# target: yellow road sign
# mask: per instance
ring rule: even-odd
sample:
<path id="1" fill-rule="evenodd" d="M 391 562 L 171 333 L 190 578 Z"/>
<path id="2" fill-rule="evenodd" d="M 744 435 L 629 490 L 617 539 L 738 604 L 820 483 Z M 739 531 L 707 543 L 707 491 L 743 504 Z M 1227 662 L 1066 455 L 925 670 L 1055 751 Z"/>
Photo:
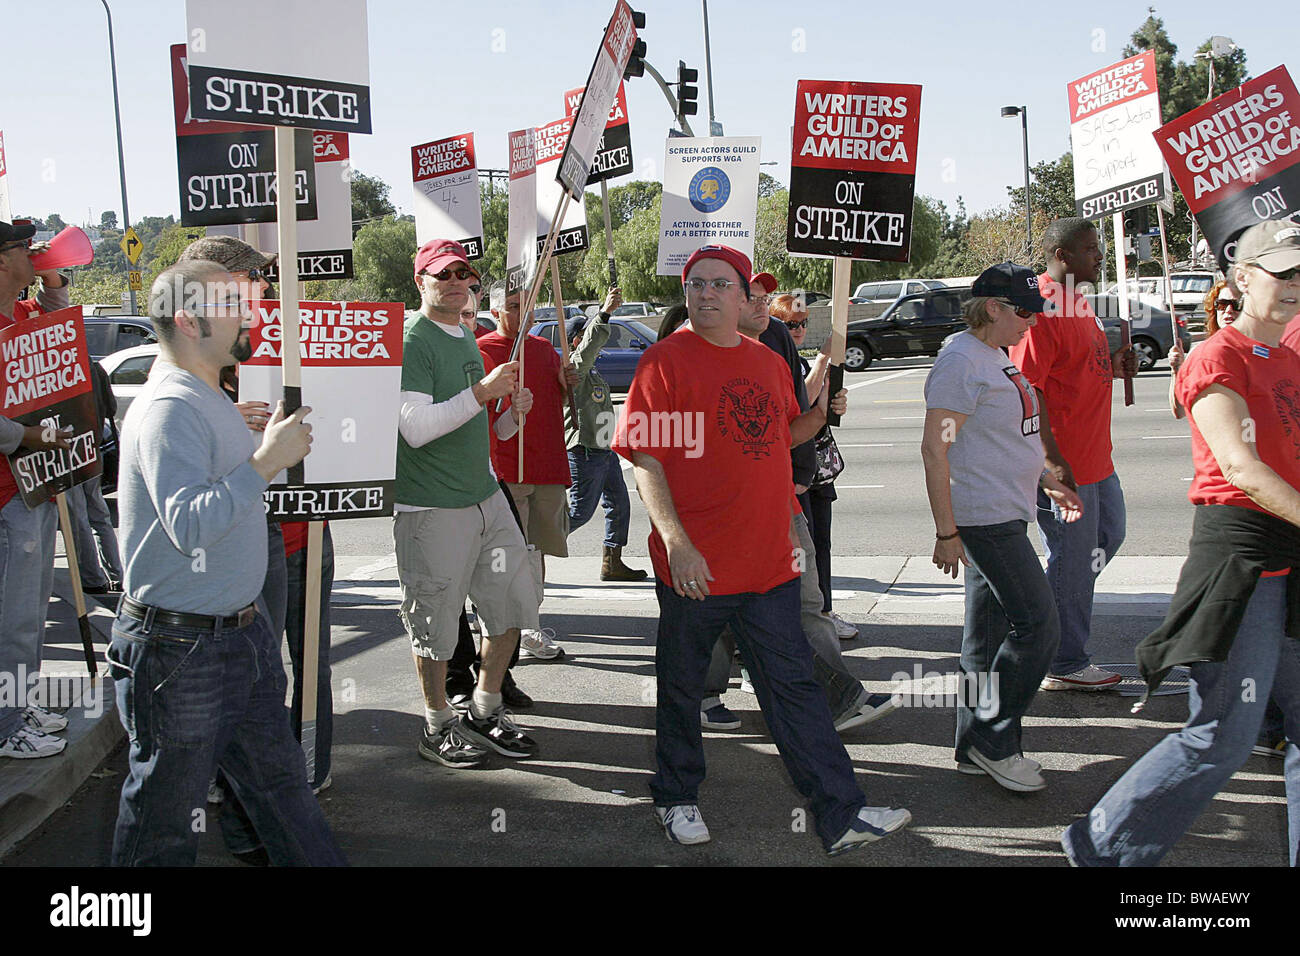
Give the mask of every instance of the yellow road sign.
<path id="1" fill-rule="evenodd" d="M 142 290 L 142 280 L 140 271 L 133 270 L 128 272 L 129 290 L 138 292 Z"/>
<path id="2" fill-rule="evenodd" d="M 131 265 L 135 265 L 139 260 L 143 251 L 143 244 L 132 227 L 128 227 L 125 232 L 120 242 L 120 246 Z"/>

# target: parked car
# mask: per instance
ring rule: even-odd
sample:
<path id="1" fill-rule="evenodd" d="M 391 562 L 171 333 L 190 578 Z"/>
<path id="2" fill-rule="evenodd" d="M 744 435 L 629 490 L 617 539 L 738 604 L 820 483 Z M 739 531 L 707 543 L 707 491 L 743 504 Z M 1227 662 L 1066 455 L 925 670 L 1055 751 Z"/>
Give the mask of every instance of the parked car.
<path id="1" fill-rule="evenodd" d="M 612 313 L 612 317 L 640 317 L 655 316 L 661 313 L 665 307 L 661 303 L 643 302 L 625 302 Z"/>
<path id="2" fill-rule="evenodd" d="M 541 306 L 535 307 L 533 312 L 534 318 L 534 322 L 551 321 L 555 320 L 556 308 L 553 306 Z M 565 315 L 566 321 L 584 314 L 583 309 L 577 305 L 565 305 Z"/>
<path id="3" fill-rule="evenodd" d="M 1175 313 L 1185 315 L 1202 312 L 1205 298 L 1215 281 L 1215 273 L 1208 271 L 1174 272 L 1170 283 Z M 1165 289 L 1165 279 L 1161 276 L 1129 278 L 1126 284 L 1130 298 L 1135 297 L 1155 308 L 1166 309 L 1168 302 Z M 1106 295 L 1115 296 L 1118 291 L 1118 283 L 1112 283 L 1106 291 Z"/>
<path id="4" fill-rule="evenodd" d="M 858 286 L 850 300 L 855 303 L 893 303 L 904 297 L 921 293 L 928 290 L 945 288 L 944 283 L 936 280 L 912 279 L 865 282 Z"/>
<path id="5" fill-rule="evenodd" d="M 634 373 L 642 355 L 657 339 L 657 333 L 642 322 L 632 319 L 612 318 L 610 323 L 612 328 L 611 336 L 608 343 L 597 358 L 596 369 L 615 391 L 626 392 L 630 386 Z M 558 351 L 561 347 L 554 320 L 546 322 L 537 322 L 532 329 L 532 333 L 547 339 Z"/>
<path id="6" fill-rule="evenodd" d="M 97 360 L 119 351 L 150 343 L 156 343 L 157 335 L 150 320 L 141 316 L 115 315 L 84 317 L 84 323 L 88 350 L 92 359 Z"/>
<path id="7" fill-rule="evenodd" d="M 937 355 L 947 337 L 966 328 L 961 314 L 964 304 L 970 297 L 970 288 L 949 288 L 939 283 L 937 288 L 932 288 L 906 297 L 894 303 L 880 316 L 848 323 L 844 369 L 855 372 L 865 370 L 874 358 L 893 358 L 914 355 Z"/>
<path id="8" fill-rule="evenodd" d="M 829 304 L 830 296 L 824 293 L 810 290 L 789 290 L 789 291 L 776 293 L 774 297 L 785 294 L 791 295 L 798 299 L 801 295 L 805 306 L 811 306 L 817 304 Z"/>
<path id="9" fill-rule="evenodd" d="M 131 403 L 142 388 L 159 353 L 159 345 L 155 342 L 117 351 L 98 360 L 108 377 L 110 387 L 117 401 L 116 423 L 120 432 L 124 417 Z"/>

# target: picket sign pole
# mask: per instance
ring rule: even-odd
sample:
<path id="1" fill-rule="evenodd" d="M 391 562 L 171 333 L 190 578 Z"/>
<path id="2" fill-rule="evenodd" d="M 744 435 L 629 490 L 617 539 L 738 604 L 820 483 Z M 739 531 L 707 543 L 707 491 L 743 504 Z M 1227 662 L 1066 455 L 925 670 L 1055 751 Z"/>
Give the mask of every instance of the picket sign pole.
<path id="1" fill-rule="evenodd" d="M 286 416 L 301 407 L 301 374 L 297 216 L 294 184 L 296 179 L 294 128 L 275 127 L 275 140 L 279 260 L 283 390 Z M 306 589 L 302 678 L 301 741 L 306 762 L 308 784 L 314 779 L 315 760 L 316 714 L 320 614 L 319 609 L 322 563 L 322 525 L 318 520 L 309 523 L 305 573 Z M 305 467 L 300 463 L 288 470 L 288 484 L 295 487 L 305 485 Z"/>
<path id="2" fill-rule="evenodd" d="M 65 492 L 60 492 L 56 496 L 61 531 L 63 539 L 73 593 L 75 609 L 87 668 L 92 679 L 97 676 L 97 669 L 93 638 L 87 615 L 85 599 L 81 583 L 78 558 L 76 551 L 72 526 Z"/>
<path id="3" fill-rule="evenodd" d="M 1118 293 L 1120 316 L 1121 346 L 1127 348 L 1131 346 L 1131 327 L 1129 301 L 1127 285 L 1127 265 L 1124 247 L 1123 218 L 1119 211 L 1112 214 L 1112 223 L 1116 250 Z M 1125 406 L 1132 406 L 1135 401 L 1132 377 L 1125 375 L 1124 383 Z"/>
<path id="4" fill-rule="evenodd" d="M 520 326 L 513 351 L 519 363 L 518 383 L 522 386 L 524 375 L 524 344 L 532 324 L 531 314 L 548 266 L 551 261 L 560 224 L 571 200 L 566 190 L 562 194 L 553 217 L 527 298 L 521 301 Z M 518 418 L 518 457 L 517 482 L 522 484 L 524 471 L 524 420 L 526 416 Z"/>
<path id="5" fill-rule="evenodd" d="M 1172 281 L 1163 208 L 1158 203 L 1156 206 L 1165 280 L 1166 301 L 1170 316 L 1172 338 L 1171 341 L 1176 344 L 1180 342 L 1179 329 L 1172 296 Z"/>
<path id="6" fill-rule="evenodd" d="M 849 301 L 851 268 L 853 260 L 848 257 L 836 256 L 833 260 L 832 293 L 832 324 L 829 354 L 830 363 L 829 376 L 829 388 L 832 398 L 843 387 Z M 839 415 L 827 409 L 827 425 L 839 425 L 841 420 Z"/>
<path id="7" fill-rule="evenodd" d="M 552 256 L 550 263 L 550 269 L 557 319 L 557 332 L 562 348 L 562 365 L 567 366 L 570 361 L 570 347 L 566 327 L 564 302 L 561 287 L 558 258 Z M 576 390 L 568 386 L 566 379 L 565 389 L 568 399 L 568 406 L 570 422 L 575 431 L 578 429 L 576 402 Z"/>
<path id="8" fill-rule="evenodd" d="M 611 287 L 618 287 L 617 269 L 612 238 L 612 228 L 607 183 L 603 178 L 600 184 L 608 264 Z"/>

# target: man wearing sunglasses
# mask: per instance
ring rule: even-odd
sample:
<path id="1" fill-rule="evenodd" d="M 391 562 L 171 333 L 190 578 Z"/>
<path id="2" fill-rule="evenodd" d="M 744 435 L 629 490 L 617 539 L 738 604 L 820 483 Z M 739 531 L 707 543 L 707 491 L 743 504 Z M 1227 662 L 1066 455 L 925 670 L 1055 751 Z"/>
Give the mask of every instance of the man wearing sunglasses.
<path id="1" fill-rule="evenodd" d="M 0 416 L 0 673 L 15 675 L 23 666 L 30 675 L 41 669 L 46 612 L 52 591 L 57 507 L 52 500 L 29 510 L 19 494 L 6 455 L 20 449 L 69 448 L 66 434 L 48 434 L 39 426 L 27 426 Z M 67 281 L 55 271 L 36 273 L 29 257 L 44 248 L 44 244 L 30 245 L 35 229 L 32 224 L 16 225 L 0 220 L 0 329 L 68 306 Z M 55 755 L 63 750 L 66 742 L 52 735 L 68 726 L 66 718 L 31 704 L 27 706 L 0 706 L 0 757 L 26 759 Z M 19 300 L 19 295 L 39 276 L 42 283 L 35 299 Z"/>
<path id="2" fill-rule="evenodd" d="M 1053 221 L 1045 232 L 1042 248 L 1048 267 L 1037 279 L 1038 291 L 1055 309 L 1042 315 L 1008 354 L 1037 390 L 1046 467 L 1060 483 L 1077 492 L 1083 504 L 1083 518 L 1074 520 L 1040 488 L 1038 492 L 1038 523 L 1048 562 L 1048 578 L 1059 613 L 1061 637 L 1056 656 L 1041 686 L 1045 690 L 1101 691 L 1115 689 L 1122 677 L 1091 664 L 1086 646 L 1090 634 L 1095 578 L 1117 552 L 1125 536 L 1126 516 L 1124 497 L 1111 456 L 1111 409 L 1114 378 L 1136 374 L 1138 361 L 1130 346 L 1111 354 L 1104 329 L 1077 285 L 1096 282 L 1102 260 L 1096 227 L 1087 219 L 1067 218 Z"/>
<path id="3" fill-rule="evenodd" d="M 394 533 L 399 577 L 404 595 L 399 614 L 410 639 L 425 706 L 425 723 L 417 750 L 421 757 L 453 768 L 481 764 L 488 748 L 506 757 L 524 758 L 536 753 L 536 743 L 513 723 L 502 699 L 502 682 L 522 628 L 537 628 L 537 601 L 525 542 L 491 468 L 487 405 L 507 396 L 521 415 L 533 405 L 530 391 L 517 387 L 518 362 L 504 362 L 486 374 L 481 352 L 459 318 L 478 276 L 460 243 L 438 238 L 419 248 L 413 268 L 422 306 L 405 324 L 395 498 Z M 473 600 L 483 626 L 482 661 L 466 714 L 458 716 L 446 699 L 447 667 L 455 652 L 466 596 Z"/>

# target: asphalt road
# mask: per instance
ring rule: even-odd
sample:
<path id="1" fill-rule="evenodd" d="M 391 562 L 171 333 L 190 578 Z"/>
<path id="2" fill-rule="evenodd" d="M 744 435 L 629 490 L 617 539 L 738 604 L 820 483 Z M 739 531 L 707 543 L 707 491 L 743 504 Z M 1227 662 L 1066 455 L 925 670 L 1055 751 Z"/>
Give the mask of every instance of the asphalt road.
<path id="1" fill-rule="evenodd" d="M 333 597 L 335 710 L 334 786 L 320 796 L 328 819 L 352 863 L 364 865 L 487 864 L 498 865 L 823 865 L 828 862 L 768 737 L 755 700 L 732 686 L 725 700 L 744 720 L 741 731 L 705 735 L 709 772 L 700 799 L 714 842 L 694 848 L 669 844 L 653 819 L 646 786 L 653 767 L 654 635 L 657 609 L 650 586 L 602 586 L 598 581 L 599 518 L 570 537 L 571 559 L 552 562 L 543 617 L 568 650 L 562 661 L 520 663 L 516 679 L 539 702 L 518 717 L 539 741 L 540 755 L 524 762 L 495 758 L 483 769 L 452 771 L 416 757 L 421 704 L 406 640 L 396 617 L 398 594 L 388 521 L 336 523 L 338 573 Z M 952 708 L 913 682 L 909 706 L 845 738 L 869 803 L 909 807 L 915 820 L 906 831 L 834 862 L 838 866 L 1066 866 L 1057 843 L 1061 829 L 1087 810 L 1131 762 L 1186 717 L 1186 696 L 1162 696 L 1136 717 L 1120 694 L 1039 693 L 1025 722 L 1025 752 L 1044 763 L 1048 790 L 1021 796 L 952 769 Z M 849 667 L 874 690 L 896 691 L 899 675 L 954 674 L 961 621 L 960 587 L 927 567 L 933 532 L 924 496 L 919 451 L 925 362 L 889 362 L 849 379 L 852 406 L 838 437 L 847 458 L 835 520 L 837 608 L 864 627 L 860 638 L 844 646 Z M 1129 534 L 1122 555 L 1103 575 L 1092 645 L 1097 661 L 1132 661 L 1132 646 L 1158 622 L 1177 571 L 1179 555 L 1191 521 L 1184 479 L 1191 474 L 1185 427 L 1160 410 L 1169 379 L 1161 368 L 1139 379 L 1133 409 L 1116 399 L 1116 459 L 1129 501 Z M 1284 866 L 1286 824 L 1280 761 L 1253 756 L 1172 853 L 1167 865 L 1221 867 Z M 3 862 L 18 865 L 106 864 L 125 760 L 119 750 L 61 812 Z M 199 861 L 209 866 L 232 865 L 209 812 Z M 631 564 L 644 566 L 645 514 L 634 494 Z"/>

